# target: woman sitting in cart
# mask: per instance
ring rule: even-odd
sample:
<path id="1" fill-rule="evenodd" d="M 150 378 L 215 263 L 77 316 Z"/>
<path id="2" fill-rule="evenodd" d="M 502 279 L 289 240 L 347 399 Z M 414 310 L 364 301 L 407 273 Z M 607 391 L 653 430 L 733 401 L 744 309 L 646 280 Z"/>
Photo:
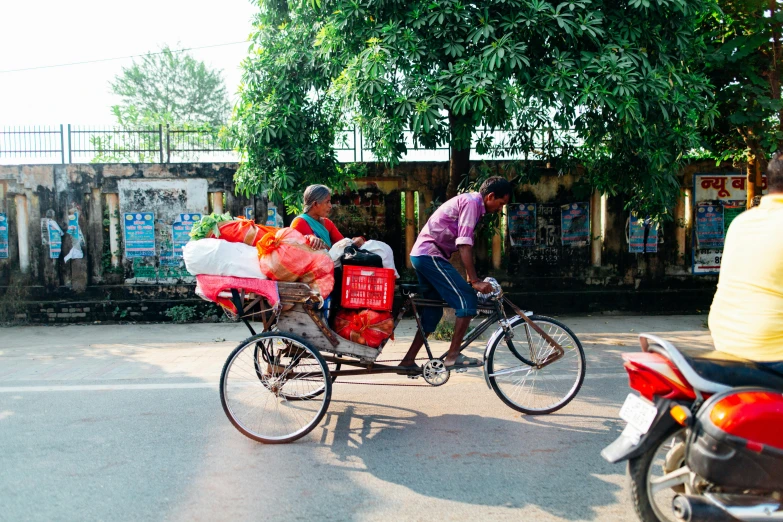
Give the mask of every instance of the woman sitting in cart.
<path id="1" fill-rule="evenodd" d="M 303 213 L 293 220 L 291 227 L 305 236 L 310 247 L 316 250 L 329 249 L 335 243 L 345 238 L 328 217 L 332 208 L 330 189 L 323 185 L 309 185 L 304 192 L 304 202 Z M 361 237 L 353 238 L 353 245 L 360 248 L 366 240 Z"/>

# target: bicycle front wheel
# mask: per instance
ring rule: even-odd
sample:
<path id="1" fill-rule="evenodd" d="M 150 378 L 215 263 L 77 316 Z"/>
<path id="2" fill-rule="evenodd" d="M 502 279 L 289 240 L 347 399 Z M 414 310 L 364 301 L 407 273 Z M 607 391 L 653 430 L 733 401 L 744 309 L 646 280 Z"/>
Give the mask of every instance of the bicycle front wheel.
<path id="1" fill-rule="evenodd" d="M 252 337 L 241 343 L 231 354 L 224 365 L 220 382 L 220 393 L 222 406 L 231 423 L 242 433 L 253 440 L 265 443 L 286 443 L 299 439 L 311 431 L 322 419 L 330 403 L 332 384 L 328 368 L 321 354 L 301 338 L 289 333 L 267 332 Z"/>
<path id="2" fill-rule="evenodd" d="M 561 409 L 575 397 L 582 385 L 586 371 L 584 351 L 578 339 L 565 325 L 551 318 L 533 315 L 530 319 L 565 350 L 561 358 L 539 369 L 530 363 L 543 360 L 555 350 L 552 346 L 520 317 L 510 319 L 510 326 L 513 332 L 513 339 L 507 340 L 504 334 L 496 336 L 487 356 L 487 373 L 491 387 L 502 401 L 510 407 L 527 415 L 547 414 Z"/>

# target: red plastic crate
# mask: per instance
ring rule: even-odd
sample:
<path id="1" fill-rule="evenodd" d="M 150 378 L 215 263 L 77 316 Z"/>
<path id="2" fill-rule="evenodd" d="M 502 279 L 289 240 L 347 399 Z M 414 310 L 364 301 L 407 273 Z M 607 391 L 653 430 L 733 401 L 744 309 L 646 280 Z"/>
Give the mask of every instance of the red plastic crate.
<path id="1" fill-rule="evenodd" d="M 361 309 L 368 309 L 384 311 L 391 311 L 393 306 L 395 279 L 395 273 L 392 269 L 344 265 L 343 270 L 341 303 L 344 308 Z"/>

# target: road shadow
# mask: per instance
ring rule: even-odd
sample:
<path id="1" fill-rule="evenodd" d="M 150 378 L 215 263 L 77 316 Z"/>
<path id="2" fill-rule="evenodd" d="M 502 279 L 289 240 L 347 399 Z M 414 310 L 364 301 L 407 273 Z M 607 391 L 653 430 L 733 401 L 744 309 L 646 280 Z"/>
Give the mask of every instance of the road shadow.
<path id="1" fill-rule="evenodd" d="M 358 467 L 383 481 L 402 486 L 427 497 L 489 507 L 519 508 L 534 505 L 546 512 L 568 519 L 589 519 L 595 517 L 595 508 L 617 502 L 618 486 L 595 477 L 593 473 L 615 473 L 619 472 L 602 461 L 596 450 L 595 437 L 603 437 L 614 428 L 612 419 L 571 414 L 567 417 L 541 419 L 529 417 L 517 420 L 507 420 L 470 414 L 449 414 L 430 416 L 417 409 L 385 406 L 380 404 L 333 401 L 331 411 L 320 434 L 320 442 L 328 444 L 338 463 L 333 465 L 348 472 Z M 565 427 L 566 423 L 573 425 L 576 418 L 581 427 L 577 429 Z"/>

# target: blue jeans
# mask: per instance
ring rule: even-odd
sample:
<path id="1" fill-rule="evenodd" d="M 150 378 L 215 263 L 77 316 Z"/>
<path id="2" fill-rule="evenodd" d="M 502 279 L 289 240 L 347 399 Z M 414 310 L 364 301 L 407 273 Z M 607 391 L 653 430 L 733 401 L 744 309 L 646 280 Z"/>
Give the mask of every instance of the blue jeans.
<path id="1" fill-rule="evenodd" d="M 442 258 L 433 256 L 411 256 L 411 262 L 416 271 L 423 297 L 427 299 L 441 299 L 447 302 L 450 307 L 454 309 L 456 317 L 472 317 L 476 315 L 477 301 L 477 294 L 467 282 L 448 261 Z M 443 309 L 439 307 L 420 307 L 420 313 L 423 329 L 425 334 L 433 333 L 443 314 Z"/>

